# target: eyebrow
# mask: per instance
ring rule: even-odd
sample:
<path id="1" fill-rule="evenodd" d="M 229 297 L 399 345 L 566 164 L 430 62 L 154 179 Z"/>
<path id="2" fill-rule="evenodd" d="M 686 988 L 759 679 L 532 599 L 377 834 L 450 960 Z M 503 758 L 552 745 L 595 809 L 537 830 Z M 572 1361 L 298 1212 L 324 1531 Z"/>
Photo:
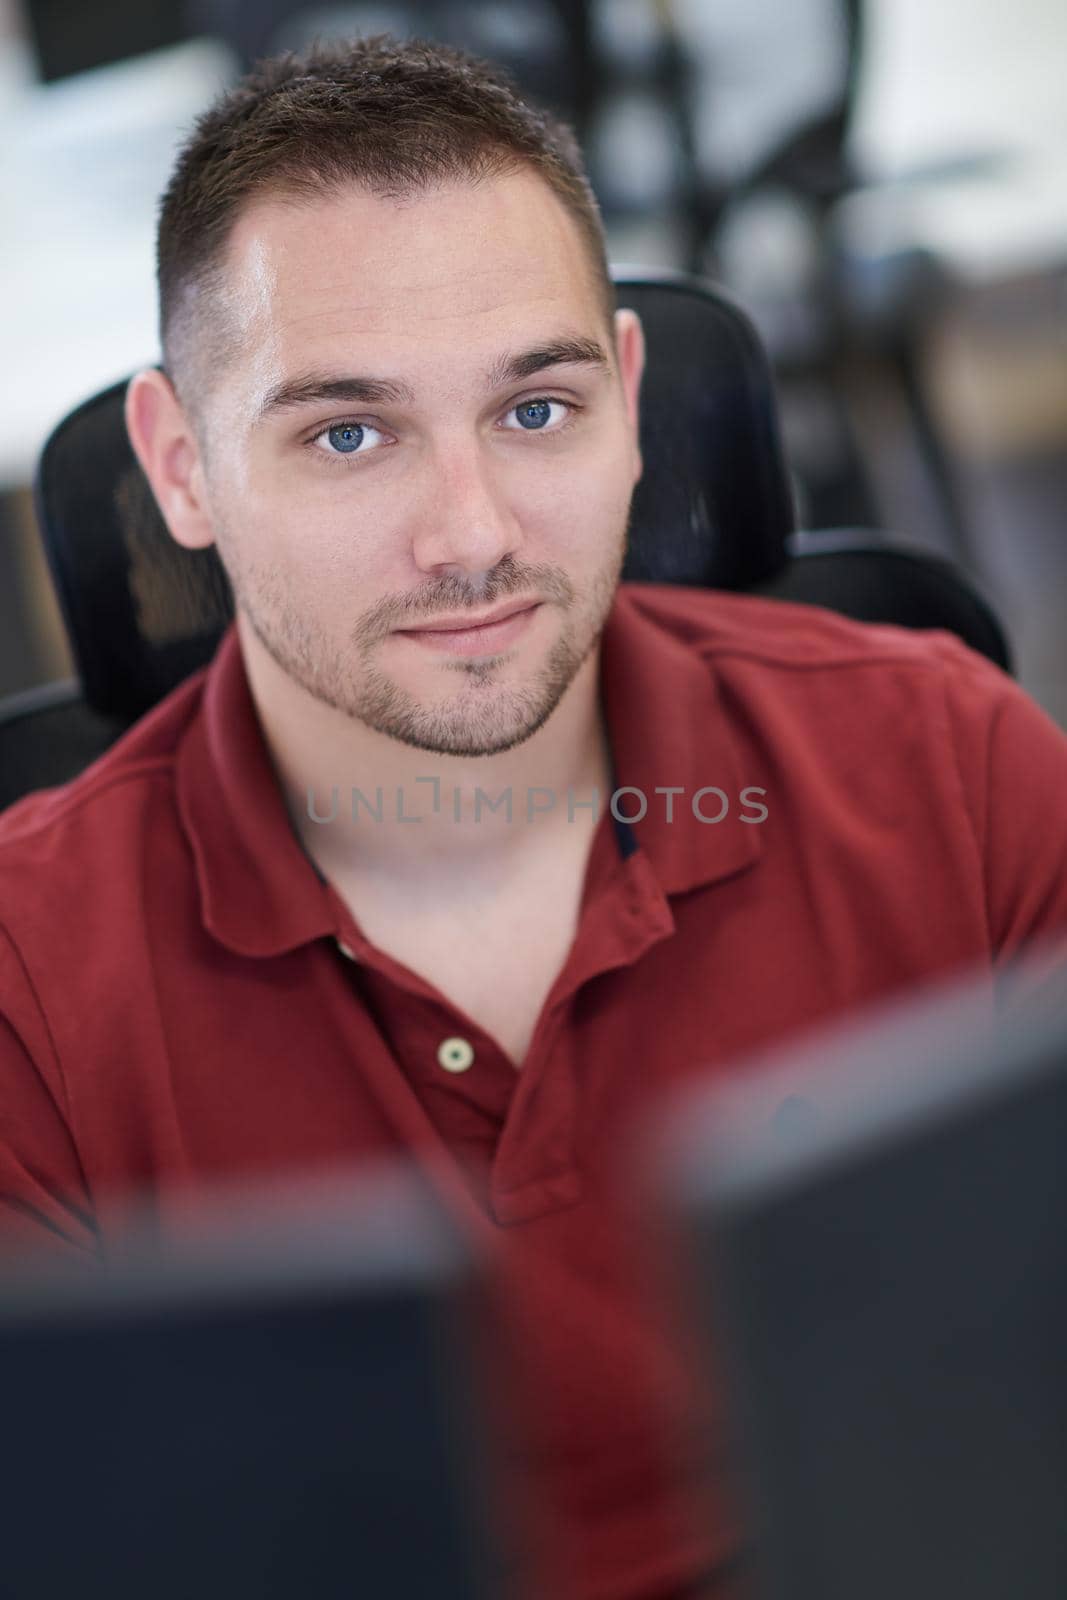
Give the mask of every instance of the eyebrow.
<path id="1" fill-rule="evenodd" d="M 281 381 L 269 389 L 257 411 L 256 420 L 304 406 L 327 403 L 370 404 L 415 404 L 415 395 L 409 386 L 399 381 L 366 375 L 350 376 L 311 373 L 304 376 Z M 519 352 L 500 356 L 484 374 L 486 391 L 492 392 L 558 365 L 579 365 L 610 375 L 612 369 L 604 348 L 594 339 L 583 337 L 561 337 Z"/>

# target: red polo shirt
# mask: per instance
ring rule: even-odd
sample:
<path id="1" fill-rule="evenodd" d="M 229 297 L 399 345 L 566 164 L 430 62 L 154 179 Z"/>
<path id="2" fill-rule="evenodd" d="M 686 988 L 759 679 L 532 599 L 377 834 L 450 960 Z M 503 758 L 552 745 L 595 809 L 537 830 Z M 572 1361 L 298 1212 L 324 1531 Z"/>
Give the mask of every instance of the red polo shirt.
<path id="1" fill-rule="evenodd" d="M 727 1460 L 713 1457 L 703 1500 L 691 1498 L 696 1466 L 684 1456 L 694 1394 L 623 1207 L 626 1141 L 653 1099 L 691 1074 L 733 1070 L 744 1054 L 897 990 L 1008 956 L 1032 936 L 1067 929 L 1067 739 L 1008 677 L 946 633 L 863 626 L 817 608 L 670 586 L 637 584 L 621 589 L 603 635 L 601 685 L 621 811 L 638 819 L 619 828 L 604 807 L 588 866 L 576 939 L 544 1005 L 522 1071 L 446 994 L 374 946 L 307 857 L 288 823 L 231 628 L 210 668 L 187 681 L 71 785 L 25 798 L 0 818 L 0 1206 L 8 1240 L 33 1238 L 89 1259 L 121 1250 L 125 1192 L 151 1189 L 164 1227 L 173 1196 L 198 1180 L 335 1166 L 395 1152 L 414 1155 L 492 1252 L 502 1328 L 514 1348 L 515 1452 L 581 1600 L 662 1600 L 729 1558 L 741 1541 Z"/>

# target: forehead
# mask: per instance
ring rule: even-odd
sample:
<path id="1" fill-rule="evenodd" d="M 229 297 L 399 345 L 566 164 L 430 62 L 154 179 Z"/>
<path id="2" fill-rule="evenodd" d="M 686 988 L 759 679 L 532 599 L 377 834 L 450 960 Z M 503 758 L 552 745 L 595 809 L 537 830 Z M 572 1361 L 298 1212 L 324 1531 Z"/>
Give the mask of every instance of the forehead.
<path id="1" fill-rule="evenodd" d="M 229 242 L 226 264 L 228 310 L 238 326 L 246 366 L 277 371 L 344 354 L 419 358 L 424 363 L 470 349 L 472 359 L 519 334 L 538 335 L 550 324 L 566 323 L 594 334 L 600 309 L 594 273 L 578 226 L 538 174 L 525 170 L 506 177 L 430 190 L 408 200 L 383 199 L 352 187 L 305 202 L 273 198 L 256 201 L 238 219 Z"/>

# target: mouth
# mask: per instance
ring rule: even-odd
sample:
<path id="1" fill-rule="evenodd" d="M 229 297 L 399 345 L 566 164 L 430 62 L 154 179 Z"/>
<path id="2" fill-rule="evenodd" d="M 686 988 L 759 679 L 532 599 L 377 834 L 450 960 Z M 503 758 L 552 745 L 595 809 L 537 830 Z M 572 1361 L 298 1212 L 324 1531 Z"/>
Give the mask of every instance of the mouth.
<path id="1" fill-rule="evenodd" d="M 542 602 L 517 602 L 509 607 L 503 607 L 484 621 L 472 623 L 465 619 L 457 626 L 448 627 L 437 624 L 417 629 L 397 630 L 397 636 L 422 646 L 455 654 L 480 654 L 497 652 L 516 641 L 530 626 Z"/>
<path id="2" fill-rule="evenodd" d="M 448 632 L 469 631 L 480 627 L 493 625 L 538 604 L 537 600 L 528 600 L 507 603 L 490 612 L 474 618 L 463 615 L 439 620 L 410 629 L 398 631 L 411 632 Z"/>

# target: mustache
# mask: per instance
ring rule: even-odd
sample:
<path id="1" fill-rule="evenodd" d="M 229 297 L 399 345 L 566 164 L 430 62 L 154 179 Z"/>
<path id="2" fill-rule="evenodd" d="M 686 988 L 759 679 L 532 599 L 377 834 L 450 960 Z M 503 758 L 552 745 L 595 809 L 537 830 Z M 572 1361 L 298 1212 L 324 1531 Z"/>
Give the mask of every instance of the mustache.
<path id="1" fill-rule="evenodd" d="M 399 601 L 391 599 L 380 601 L 358 630 L 361 639 L 369 641 L 382 637 L 399 628 L 416 628 L 423 619 L 455 616 L 459 626 L 467 613 L 483 614 L 511 601 L 549 602 L 567 606 L 574 601 L 574 587 L 565 574 L 543 568 L 530 570 L 505 583 L 486 583 L 475 589 L 458 582 L 440 584 Z"/>

